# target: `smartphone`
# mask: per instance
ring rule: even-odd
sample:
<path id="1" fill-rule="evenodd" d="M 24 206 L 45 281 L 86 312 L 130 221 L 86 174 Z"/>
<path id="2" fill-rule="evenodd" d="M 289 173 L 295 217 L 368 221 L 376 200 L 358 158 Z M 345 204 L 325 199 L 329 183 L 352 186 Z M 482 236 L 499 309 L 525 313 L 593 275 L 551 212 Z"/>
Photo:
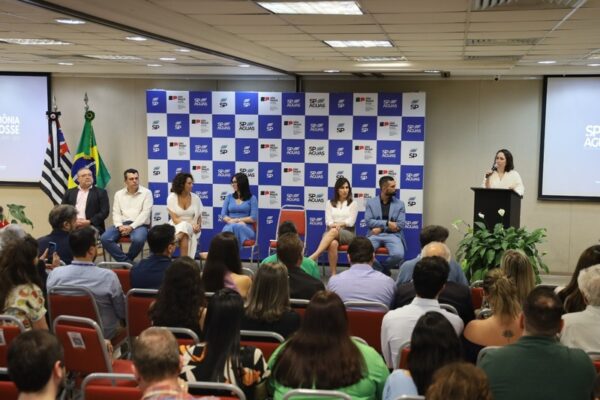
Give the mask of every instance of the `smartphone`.
<path id="1" fill-rule="evenodd" d="M 49 242 L 47 254 L 46 264 L 52 264 L 53 260 L 53 255 L 57 249 L 57 244 L 54 242 Z"/>

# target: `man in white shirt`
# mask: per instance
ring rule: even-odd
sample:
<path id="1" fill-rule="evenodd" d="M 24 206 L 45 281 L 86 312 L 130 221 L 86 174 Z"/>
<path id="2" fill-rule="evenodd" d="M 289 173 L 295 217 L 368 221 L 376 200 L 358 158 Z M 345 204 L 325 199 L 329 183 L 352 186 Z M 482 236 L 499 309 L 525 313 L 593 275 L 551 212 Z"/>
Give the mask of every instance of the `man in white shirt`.
<path id="1" fill-rule="evenodd" d="M 125 187 L 115 193 L 112 213 L 114 226 L 111 227 L 102 235 L 101 240 L 104 250 L 108 252 L 116 261 L 125 262 L 131 262 L 142 250 L 145 243 L 150 223 L 151 211 L 153 200 L 150 190 L 139 185 L 139 174 L 137 170 L 133 169 L 127 169 L 124 173 Z M 127 254 L 125 254 L 119 245 L 118 242 L 121 237 L 129 237 L 131 241 Z"/>
<path id="2" fill-rule="evenodd" d="M 109 216 L 109 201 L 107 193 L 104 189 L 94 186 L 94 179 L 92 171 L 85 167 L 78 170 L 77 175 L 77 187 L 67 190 L 62 200 L 62 204 L 69 204 L 75 206 L 77 210 L 77 217 L 76 228 L 92 225 L 102 234 L 105 230 L 104 220 Z"/>
<path id="3" fill-rule="evenodd" d="M 412 333 L 418 319 L 428 311 L 437 311 L 446 317 L 452 325 L 459 336 L 465 326 L 460 317 L 441 308 L 437 299 L 446 284 L 449 272 L 448 262 L 442 257 L 435 256 L 433 257 L 424 257 L 416 264 L 413 275 L 413 280 L 416 296 L 410 304 L 389 312 L 385 316 L 382 322 L 381 337 L 382 351 L 388 367 L 398 368 L 400 347 L 405 342 L 411 340 Z"/>

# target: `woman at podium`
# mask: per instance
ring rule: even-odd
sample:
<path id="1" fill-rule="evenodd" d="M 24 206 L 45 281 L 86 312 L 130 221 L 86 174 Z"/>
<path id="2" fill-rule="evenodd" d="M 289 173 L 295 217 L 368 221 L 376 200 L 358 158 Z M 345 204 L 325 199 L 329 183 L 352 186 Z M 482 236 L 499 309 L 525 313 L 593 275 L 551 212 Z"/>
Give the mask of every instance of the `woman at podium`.
<path id="1" fill-rule="evenodd" d="M 482 187 L 489 188 L 493 188 L 512 189 L 522 197 L 524 193 L 524 186 L 521 178 L 518 172 L 514 168 L 513 157 L 510 151 L 506 149 L 501 149 L 496 154 L 494 163 L 492 169 L 486 172 L 482 185 Z"/>

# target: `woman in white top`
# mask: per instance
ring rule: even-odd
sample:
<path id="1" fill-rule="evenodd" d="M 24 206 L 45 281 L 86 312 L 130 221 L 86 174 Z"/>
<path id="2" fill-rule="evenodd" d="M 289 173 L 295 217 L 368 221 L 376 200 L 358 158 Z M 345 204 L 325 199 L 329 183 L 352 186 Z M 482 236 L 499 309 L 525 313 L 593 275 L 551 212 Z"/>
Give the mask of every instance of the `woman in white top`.
<path id="1" fill-rule="evenodd" d="M 194 258 L 201 229 L 201 224 L 202 204 L 200 198 L 194 193 L 192 193 L 193 185 L 193 178 L 191 174 L 187 173 L 178 173 L 173 180 L 171 192 L 167 199 L 167 207 L 170 218 L 170 224 L 174 226 L 176 231 L 176 238 L 180 247 L 180 255 Z"/>
<path id="2" fill-rule="evenodd" d="M 501 149 L 496 153 L 494 167 L 486 173 L 481 187 L 490 188 L 495 188 L 512 189 L 522 197 L 524 193 L 524 186 L 521 178 L 518 172 L 514 170 L 513 155 L 506 149 Z"/>
<path id="3" fill-rule="evenodd" d="M 347 245 L 355 236 L 355 224 L 358 212 L 358 207 L 357 203 L 353 201 L 350 183 L 344 176 L 337 179 L 334 188 L 334 198 L 326 203 L 325 220 L 327 229 L 317 249 L 309 258 L 317 261 L 321 253 L 327 250 L 328 254 L 329 263 L 331 270 L 331 274 L 335 276 L 338 258 L 338 245 Z"/>

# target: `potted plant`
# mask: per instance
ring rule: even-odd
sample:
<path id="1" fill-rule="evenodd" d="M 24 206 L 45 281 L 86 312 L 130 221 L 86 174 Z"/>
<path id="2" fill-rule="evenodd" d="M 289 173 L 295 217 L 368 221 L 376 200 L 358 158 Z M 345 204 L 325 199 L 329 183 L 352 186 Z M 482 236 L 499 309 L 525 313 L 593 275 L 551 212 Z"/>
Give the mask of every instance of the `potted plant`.
<path id="1" fill-rule="evenodd" d="M 463 238 L 459 243 L 456 255 L 467 278 L 471 283 L 483 279 L 489 270 L 499 266 L 503 253 L 509 249 L 522 250 L 529 259 L 536 277 L 536 284 L 541 282 L 540 276 L 541 271 L 549 272 L 548 266 L 543 262 L 542 257 L 546 252 L 538 252 L 537 245 L 543 242 L 546 235 L 546 228 L 539 228 L 529 232 L 524 228 L 504 227 L 501 223 L 497 223 L 491 230 L 481 221 L 474 222 L 475 229 L 462 220 L 457 220 L 452 225 L 460 232 L 460 225 L 467 227 Z M 501 209 L 497 211 L 502 217 L 505 211 Z M 484 215 L 478 215 L 483 219 Z"/>
<path id="2" fill-rule="evenodd" d="M 21 205 L 11 204 L 7 204 L 8 213 L 4 213 L 4 208 L 0 206 L 0 228 L 4 227 L 10 223 L 15 224 L 15 223 L 19 223 L 31 226 L 33 229 L 33 224 L 31 220 L 26 216 L 24 210 L 25 206 Z M 9 221 L 7 217 L 10 217 L 10 222 Z"/>

